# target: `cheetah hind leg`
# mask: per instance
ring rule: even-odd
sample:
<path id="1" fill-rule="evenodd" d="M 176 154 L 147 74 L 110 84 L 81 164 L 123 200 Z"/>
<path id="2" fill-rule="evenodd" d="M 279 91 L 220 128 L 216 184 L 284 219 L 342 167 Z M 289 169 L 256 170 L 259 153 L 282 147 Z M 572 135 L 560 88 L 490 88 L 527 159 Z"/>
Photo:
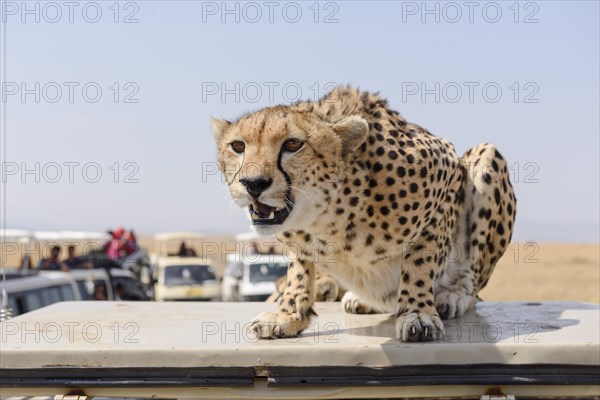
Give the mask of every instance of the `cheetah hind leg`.
<path id="1" fill-rule="evenodd" d="M 340 301 L 345 293 L 345 291 L 335 279 L 327 274 L 316 271 L 316 301 L 325 302 L 331 302 Z"/>
<path id="2" fill-rule="evenodd" d="M 315 284 L 316 288 L 316 301 L 321 302 L 332 302 L 339 301 L 345 293 L 345 291 L 335 279 L 328 275 L 319 271 L 315 271 L 316 280 Z M 266 302 L 279 302 L 282 298 L 287 286 L 287 277 L 283 276 L 277 280 L 275 291 L 267 298 Z"/>
<path id="3" fill-rule="evenodd" d="M 474 306 L 478 300 L 478 292 L 484 287 L 501 255 L 505 252 L 511 237 L 516 211 L 516 201 L 510 181 L 506 162 L 492 143 L 481 144 L 466 152 L 462 158 L 463 174 L 460 197 L 464 199 L 461 206 L 455 236 L 455 248 L 457 253 L 448 258 L 443 270 L 434 285 L 435 303 L 438 312 L 443 319 L 459 317 Z"/>
<path id="4" fill-rule="evenodd" d="M 353 292 L 347 291 L 342 298 L 341 302 L 345 312 L 353 314 L 375 314 L 379 312 L 359 299 Z"/>
<path id="5" fill-rule="evenodd" d="M 467 290 L 462 287 L 455 287 L 453 288 L 442 288 L 435 296 L 435 303 L 438 313 L 443 320 L 459 317 L 465 314 L 465 312 L 471 309 L 478 300 L 475 296 L 470 295 Z"/>

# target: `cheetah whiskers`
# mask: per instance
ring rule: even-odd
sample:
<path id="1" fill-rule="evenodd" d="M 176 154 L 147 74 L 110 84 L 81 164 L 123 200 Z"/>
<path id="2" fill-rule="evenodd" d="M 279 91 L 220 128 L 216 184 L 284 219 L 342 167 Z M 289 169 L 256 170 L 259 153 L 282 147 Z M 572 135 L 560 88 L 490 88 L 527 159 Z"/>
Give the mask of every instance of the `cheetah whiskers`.
<path id="1" fill-rule="evenodd" d="M 293 185 L 289 185 L 292 190 L 296 190 L 300 196 L 301 196 L 306 200 L 310 202 L 310 193 Z M 294 202 L 289 199 L 286 198 L 286 209 L 291 212 L 291 205 L 292 207 Z"/>
<path id="2" fill-rule="evenodd" d="M 234 212 L 239 210 L 239 207 L 231 197 L 228 197 L 227 202 L 228 213 L 227 218 L 230 220 L 233 215 Z"/>
<path id="3" fill-rule="evenodd" d="M 305 190 L 293 185 L 290 185 L 290 188 L 298 191 L 303 193 L 307 195 L 309 195 L 308 191 Z"/>
<path id="4" fill-rule="evenodd" d="M 213 198 L 215 195 L 220 194 L 226 194 L 228 199 L 231 200 L 231 196 L 229 196 L 229 190 L 228 186 L 221 186 L 210 194 L 206 196 L 198 198 L 200 200 L 205 200 Z"/>

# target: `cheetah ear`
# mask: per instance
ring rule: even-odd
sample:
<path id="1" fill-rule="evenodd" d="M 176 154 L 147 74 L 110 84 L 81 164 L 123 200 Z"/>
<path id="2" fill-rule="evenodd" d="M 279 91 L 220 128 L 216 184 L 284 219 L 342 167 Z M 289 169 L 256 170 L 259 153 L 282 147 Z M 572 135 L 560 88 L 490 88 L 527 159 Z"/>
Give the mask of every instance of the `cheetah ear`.
<path id="1" fill-rule="evenodd" d="M 227 128 L 231 126 L 231 122 L 224 120 L 216 118 L 211 118 L 211 129 L 215 142 L 218 144 L 224 132 Z"/>
<path id="2" fill-rule="evenodd" d="M 356 115 L 346 117 L 332 125 L 332 129 L 338 134 L 342 142 L 342 157 L 346 157 L 351 154 L 366 140 L 369 129 L 368 124 L 365 119 Z"/>

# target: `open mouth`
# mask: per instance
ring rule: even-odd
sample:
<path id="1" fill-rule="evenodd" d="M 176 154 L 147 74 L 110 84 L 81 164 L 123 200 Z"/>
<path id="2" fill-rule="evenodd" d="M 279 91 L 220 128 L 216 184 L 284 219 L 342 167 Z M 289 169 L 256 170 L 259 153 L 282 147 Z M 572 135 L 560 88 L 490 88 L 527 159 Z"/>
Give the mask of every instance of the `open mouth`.
<path id="1" fill-rule="evenodd" d="M 249 207 L 249 211 L 252 221 L 252 225 L 275 225 L 282 224 L 286 220 L 290 213 L 290 209 L 285 207 L 281 209 L 264 204 L 257 201 L 254 201 Z"/>

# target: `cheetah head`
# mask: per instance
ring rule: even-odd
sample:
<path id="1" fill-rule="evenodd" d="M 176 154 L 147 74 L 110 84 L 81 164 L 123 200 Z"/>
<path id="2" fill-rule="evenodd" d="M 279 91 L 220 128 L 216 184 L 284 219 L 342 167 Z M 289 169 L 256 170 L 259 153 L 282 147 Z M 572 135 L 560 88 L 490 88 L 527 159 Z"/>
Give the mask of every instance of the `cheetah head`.
<path id="1" fill-rule="evenodd" d="M 337 190 L 339 186 L 341 167 L 364 141 L 368 132 L 368 123 L 360 116 L 349 116 L 334 122 L 325 121 L 312 112 L 292 109 L 289 105 L 260 110 L 233 122 L 217 119 L 212 119 L 212 132 L 218 148 L 219 163 L 234 200 L 240 207 L 247 208 L 251 223 L 257 233 L 263 235 L 271 235 L 288 230 L 306 229 L 317 220 L 318 216 L 327 211 L 327 204 L 337 199 Z"/>

